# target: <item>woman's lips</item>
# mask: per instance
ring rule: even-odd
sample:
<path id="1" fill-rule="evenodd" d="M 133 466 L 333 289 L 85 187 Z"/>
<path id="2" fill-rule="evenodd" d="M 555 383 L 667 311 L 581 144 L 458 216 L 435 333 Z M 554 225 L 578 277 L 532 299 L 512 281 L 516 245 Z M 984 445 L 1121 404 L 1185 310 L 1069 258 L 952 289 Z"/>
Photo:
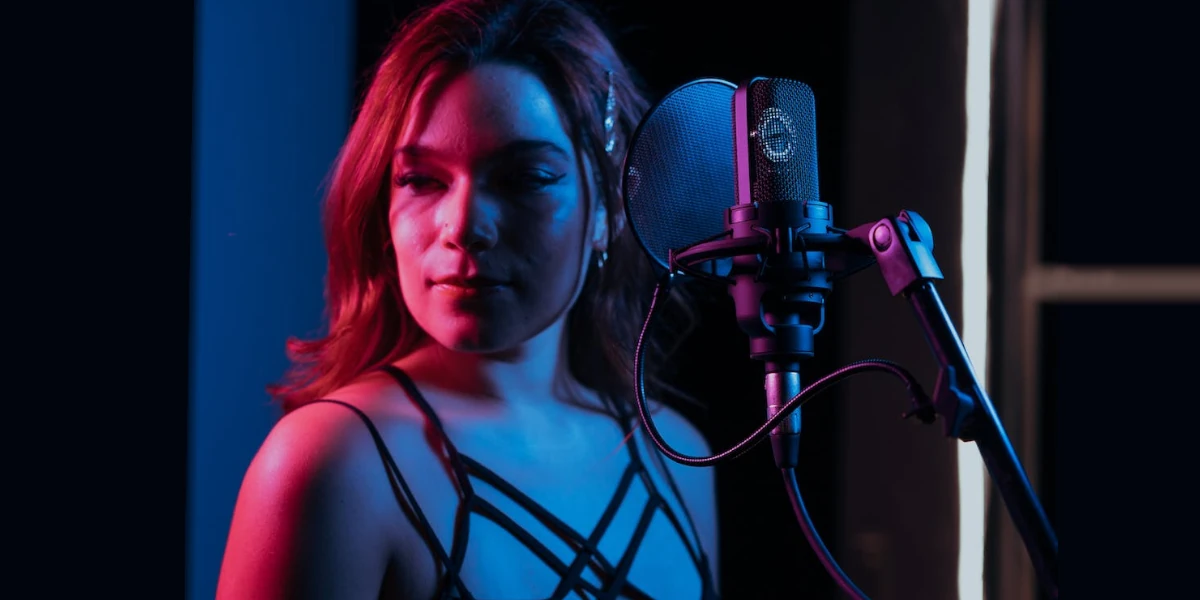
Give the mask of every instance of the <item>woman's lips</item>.
<path id="1" fill-rule="evenodd" d="M 446 279 L 433 283 L 432 287 L 435 292 L 457 298 L 474 298 L 492 295 L 502 291 L 509 286 L 506 282 L 489 279 Z"/>

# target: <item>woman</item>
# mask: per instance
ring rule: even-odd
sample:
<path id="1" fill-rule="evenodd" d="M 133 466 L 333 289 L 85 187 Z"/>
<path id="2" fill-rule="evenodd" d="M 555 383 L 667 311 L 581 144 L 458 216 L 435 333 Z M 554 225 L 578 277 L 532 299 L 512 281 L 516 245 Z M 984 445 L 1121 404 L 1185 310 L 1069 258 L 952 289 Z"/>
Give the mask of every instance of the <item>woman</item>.
<path id="1" fill-rule="evenodd" d="M 314 341 L 290 343 L 297 366 L 288 382 L 272 390 L 286 409 L 247 471 L 235 510 L 218 588 L 219 598 L 714 598 L 717 533 L 712 471 L 664 462 L 640 430 L 632 402 L 631 356 L 653 284 L 651 267 L 624 226 L 619 184 L 624 146 L 646 107 L 610 42 L 587 12 L 563 0 L 520 1 L 454 0 L 419 11 L 401 27 L 383 56 L 335 167 L 326 203 L 328 336 Z M 677 413 L 657 404 L 656 423 L 671 444 L 690 454 L 709 454 L 703 437 Z"/>

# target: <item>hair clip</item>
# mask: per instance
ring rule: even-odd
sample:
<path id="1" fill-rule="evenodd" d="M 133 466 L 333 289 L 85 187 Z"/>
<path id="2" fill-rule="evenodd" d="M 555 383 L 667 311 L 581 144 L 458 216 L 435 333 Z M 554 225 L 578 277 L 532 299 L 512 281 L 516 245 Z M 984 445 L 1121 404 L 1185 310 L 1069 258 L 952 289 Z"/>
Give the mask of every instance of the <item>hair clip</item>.
<path id="1" fill-rule="evenodd" d="M 608 88 L 605 106 L 605 112 L 604 125 L 606 137 L 605 152 L 611 154 L 615 147 L 615 115 L 616 103 L 613 79 L 613 71 L 607 70 Z"/>

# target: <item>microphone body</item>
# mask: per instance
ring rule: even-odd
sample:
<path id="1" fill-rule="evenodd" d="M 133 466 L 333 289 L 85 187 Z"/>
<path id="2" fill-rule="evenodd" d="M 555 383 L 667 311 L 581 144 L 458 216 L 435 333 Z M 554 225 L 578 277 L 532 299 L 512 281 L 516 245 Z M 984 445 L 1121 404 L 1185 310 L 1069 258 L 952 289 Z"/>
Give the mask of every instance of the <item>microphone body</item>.
<path id="1" fill-rule="evenodd" d="M 831 233 L 831 208 L 819 198 L 814 94 L 804 83 L 781 79 L 756 78 L 738 88 L 734 97 L 735 159 L 737 203 L 726 210 L 726 228 L 733 240 L 756 239 L 762 241 L 757 253 L 734 256 L 729 275 L 737 322 L 750 339 L 750 357 L 767 362 L 767 372 L 797 370 L 799 360 L 813 355 L 813 337 L 823 320 L 824 296 L 832 289 L 823 251 L 808 249 L 807 237 Z"/>

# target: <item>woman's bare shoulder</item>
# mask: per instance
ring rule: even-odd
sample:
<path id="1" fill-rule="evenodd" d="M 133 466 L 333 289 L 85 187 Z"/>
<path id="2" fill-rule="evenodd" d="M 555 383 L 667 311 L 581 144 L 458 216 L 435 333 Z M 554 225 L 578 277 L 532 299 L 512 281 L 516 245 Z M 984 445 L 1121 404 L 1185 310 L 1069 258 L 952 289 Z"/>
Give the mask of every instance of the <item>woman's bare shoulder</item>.
<path id="1" fill-rule="evenodd" d="M 275 423 L 259 448 L 247 472 L 243 487 L 267 495 L 304 493 L 318 495 L 359 492 L 370 489 L 370 482 L 383 481 L 382 487 L 390 490 L 372 430 L 386 432 L 405 422 L 408 413 L 395 407 L 408 403 L 396 403 L 397 385 L 384 373 L 367 373 L 326 395 L 319 401 L 313 401 L 290 410 Z"/>
<path id="2" fill-rule="evenodd" d="M 311 475 L 326 472 L 330 474 L 341 473 L 364 457 L 378 453 L 371 435 L 367 420 L 372 426 L 395 417 L 388 409 L 396 392 L 395 385 L 386 374 L 373 372 L 361 376 L 319 399 L 294 408 L 282 416 L 271 429 L 259 450 L 254 462 L 269 465 L 286 465 L 289 469 L 307 472 Z"/>
<path id="3" fill-rule="evenodd" d="M 387 502 L 390 492 L 387 475 L 378 456 L 378 451 L 360 417 L 345 406 L 320 402 L 302 406 L 283 415 L 269 432 L 245 473 L 234 511 L 218 591 L 219 598 L 272 598 L 286 596 L 288 589 L 343 589 L 349 597 L 371 597 L 388 565 L 391 535 L 381 516 L 396 506 Z"/>
<path id="4" fill-rule="evenodd" d="M 706 456 L 711 452 L 707 439 L 697 426 L 680 411 L 665 403 L 650 400 L 648 404 L 650 415 L 656 428 L 667 443 L 670 446 L 680 453 L 695 456 Z"/>

